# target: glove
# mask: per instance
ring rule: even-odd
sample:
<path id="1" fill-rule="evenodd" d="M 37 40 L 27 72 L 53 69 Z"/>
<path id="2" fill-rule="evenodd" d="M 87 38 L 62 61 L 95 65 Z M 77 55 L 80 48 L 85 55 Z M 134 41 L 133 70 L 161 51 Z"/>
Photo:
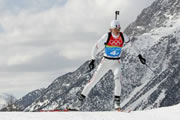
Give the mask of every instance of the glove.
<path id="1" fill-rule="evenodd" d="M 138 57 L 139 58 L 141 63 L 144 64 L 146 64 L 146 59 L 141 56 L 143 55 L 139 54 Z"/>
<path id="2" fill-rule="evenodd" d="M 90 62 L 89 66 L 90 70 L 90 71 L 94 69 L 95 65 L 95 60 L 93 58 Z"/>

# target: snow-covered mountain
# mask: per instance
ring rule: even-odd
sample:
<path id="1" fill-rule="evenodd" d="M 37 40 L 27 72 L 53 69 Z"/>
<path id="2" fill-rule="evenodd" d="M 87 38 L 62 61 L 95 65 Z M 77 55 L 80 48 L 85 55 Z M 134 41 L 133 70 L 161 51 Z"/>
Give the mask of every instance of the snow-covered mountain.
<path id="1" fill-rule="evenodd" d="M 152 5 L 143 10 L 141 14 L 137 17 L 136 21 L 129 25 L 129 26 L 125 31 L 129 36 L 138 35 L 142 35 L 144 33 L 151 32 L 153 29 L 158 28 L 169 28 L 173 27 L 174 22 L 175 22 L 179 17 L 180 7 L 180 1 L 178 0 L 156 0 Z M 168 22 L 171 24 L 166 24 Z M 176 20 L 174 21 L 171 20 Z"/>
<path id="2" fill-rule="evenodd" d="M 138 48 L 137 52 L 138 51 L 147 59 L 147 63 L 151 69 L 153 69 L 154 73 L 147 68 L 147 66 L 138 65 L 138 64 L 131 66 L 132 71 L 128 68 L 129 64 L 124 63 L 125 67 L 123 69 L 126 77 L 137 84 L 130 94 L 129 97 L 122 102 L 122 106 L 126 109 L 140 110 L 173 105 L 180 102 L 180 71 L 179 73 L 180 67 L 180 0 L 157 0 L 149 7 L 143 10 L 141 14 L 137 18 L 137 20 L 128 27 L 125 31 L 128 35 L 134 37 L 133 40 L 133 46 L 137 46 L 134 48 Z M 133 55 L 131 52 L 127 51 L 130 56 Z M 134 78 L 134 73 L 137 75 Z M 128 59 L 129 56 L 124 58 Z"/>
<path id="3" fill-rule="evenodd" d="M 127 48 L 123 51 L 121 60 L 123 65 L 122 70 L 123 77 L 122 84 L 122 88 L 121 105 L 124 110 L 142 110 L 174 105 L 180 103 L 180 34 L 180 0 L 156 0 L 152 5 L 142 11 L 142 13 L 138 16 L 136 21 L 129 25 L 125 31 L 125 32 L 131 39 L 131 44 L 126 44 Z M 57 78 L 54 82 L 40 92 L 34 94 L 36 97 L 33 98 L 28 95 L 19 100 L 18 105 L 16 102 L 15 106 L 22 106 L 20 110 L 31 111 L 36 111 L 50 109 L 63 109 L 75 102 L 77 98 L 77 94 L 79 94 L 94 72 L 86 73 L 88 69 L 88 60 L 83 65 L 79 67 L 76 71 L 68 73 L 62 76 Z M 110 70 L 95 87 L 90 93 L 85 103 L 82 107 L 82 111 L 95 111 L 112 110 L 113 102 L 113 94 L 114 86 L 113 75 Z M 148 66 L 142 65 L 139 61 L 137 57 L 137 52 L 142 54 L 146 58 Z M 97 57 L 96 62 L 97 66 L 102 58 L 102 52 Z M 28 101 L 28 104 L 24 104 Z M 31 99 L 30 101 L 27 100 Z"/>
<path id="4" fill-rule="evenodd" d="M 14 105 L 12 106 L 13 108 L 13 110 L 22 111 L 27 107 L 33 103 L 33 101 L 34 103 L 36 99 L 43 95 L 44 89 L 38 89 L 36 90 L 35 90 L 29 93 L 23 97 L 21 99 L 17 100 L 14 101 Z M 9 107 L 4 107 L 6 108 L 1 109 L 1 111 L 11 111 Z"/>
<path id="5" fill-rule="evenodd" d="M 11 104 L 14 103 L 17 99 L 11 95 L 7 94 L 3 93 L 5 94 L 0 94 L 0 109 L 4 108 L 5 107 L 9 105 L 7 104 Z"/>
<path id="6" fill-rule="evenodd" d="M 5 98 L 3 97 L 5 96 L 0 95 L 0 109 L 7 106 L 7 102 Z"/>

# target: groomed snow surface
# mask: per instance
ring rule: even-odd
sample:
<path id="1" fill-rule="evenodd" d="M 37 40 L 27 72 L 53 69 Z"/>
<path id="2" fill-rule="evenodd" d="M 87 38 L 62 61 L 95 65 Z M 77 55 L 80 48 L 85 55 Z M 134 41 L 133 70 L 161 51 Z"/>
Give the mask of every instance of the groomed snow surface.
<path id="1" fill-rule="evenodd" d="M 1 112 L 0 115 L 0 120 L 180 120 L 180 104 L 175 106 L 169 107 L 160 108 L 151 110 L 130 112 L 131 113 L 121 112 L 110 112 L 112 111 L 106 112 Z"/>

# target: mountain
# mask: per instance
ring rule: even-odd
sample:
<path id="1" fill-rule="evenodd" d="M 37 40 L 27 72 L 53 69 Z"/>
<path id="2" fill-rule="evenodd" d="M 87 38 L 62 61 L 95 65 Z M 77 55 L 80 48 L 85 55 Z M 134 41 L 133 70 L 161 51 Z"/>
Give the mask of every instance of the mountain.
<path id="1" fill-rule="evenodd" d="M 0 95 L 0 109 L 6 106 L 7 106 L 7 102 L 6 97 L 3 96 L 5 95 Z"/>
<path id="2" fill-rule="evenodd" d="M 7 94 L 3 93 L 5 94 L 0 94 L 0 109 L 1 109 L 8 106 L 9 105 L 14 103 L 17 99 L 13 96 L 9 94 Z"/>
<path id="3" fill-rule="evenodd" d="M 171 24 L 167 24 L 167 22 L 169 22 L 173 20 L 178 19 L 179 15 L 180 7 L 180 1 L 178 0 L 156 0 L 152 5 L 142 11 L 142 13 L 137 17 L 136 21 L 129 25 L 129 27 L 127 27 L 125 31 L 129 36 L 140 35 L 144 34 L 145 33 L 151 32 L 153 29 L 158 28 L 165 27 L 163 28 L 169 27 L 173 27 L 171 26 L 175 23 L 172 22 Z"/>
<path id="4" fill-rule="evenodd" d="M 13 107 L 12 105 L 13 110 L 18 111 L 23 111 L 23 110 L 34 102 L 35 102 L 36 98 L 37 100 L 42 94 L 43 96 L 44 89 L 42 88 L 43 89 L 38 89 L 31 92 L 26 95 L 20 99 L 15 101 L 14 102 Z M 5 108 L 1 109 L 1 111 L 13 111 L 8 107 L 3 107 Z"/>
<path id="5" fill-rule="evenodd" d="M 180 103 L 180 91 L 179 86 L 180 88 L 180 83 L 179 78 L 180 74 L 179 70 L 180 70 L 180 0 L 157 0 L 149 7 L 143 10 L 141 14 L 137 18 L 137 20 L 127 27 L 125 31 L 128 35 L 133 37 L 133 45 L 137 47 L 134 48 L 140 48 L 138 51 L 143 54 L 143 56 L 147 59 L 147 63 L 150 67 L 155 73 L 155 74 L 150 71 L 146 67 L 139 69 L 138 65 L 132 67 L 140 71 L 136 74 L 138 79 L 126 73 L 127 78 L 129 78 L 139 85 L 130 93 L 129 98 L 123 101 L 123 108 L 126 109 L 141 110 L 173 105 Z M 129 71 L 127 66 L 124 70 Z"/>
<path id="6" fill-rule="evenodd" d="M 127 27 L 124 32 L 131 38 L 131 43 L 125 45 L 127 46 L 123 51 L 121 60 L 122 66 L 122 72 L 123 78 L 121 82 L 122 86 L 121 105 L 123 110 L 142 110 L 155 108 L 174 105 L 180 103 L 180 32 L 180 0 L 156 0 L 152 5 L 145 9 L 141 13 L 134 22 Z M 40 92 L 33 94 L 37 97 L 34 98 L 27 95 L 19 100 L 19 106 L 23 106 L 20 110 L 29 111 L 34 111 L 56 109 L 63 109 L 75 102 L 77 99 L 77 95 L 81 92 L 83 88 L 88 82 L 91 78 L 95 70 L 91 71 L 90 73 L 86 73 L 88 69 L 88 65 L 89 61 L 86 61 L 83 65 L 79 67 L 76 71 L 68 73 L 55 79 L 48 87 L 44 89 Z M 86 101 L 81 109 L 84 111 L 97 111 L 112 110 L 113 104 L 113 96 L 114 84 L 112 71 L 110 70 L 92 90 L 89 95 Z M 140 52 L 147 61 L 147 66 L 140 63 L 137 56 Z M 96 60 L 96 66 L 100 63 L 103 53 L 99 53 Z M 29 102 L 28 99 L 32 99 Z M 28 104 L 24 104 L 28 102 Z"/>

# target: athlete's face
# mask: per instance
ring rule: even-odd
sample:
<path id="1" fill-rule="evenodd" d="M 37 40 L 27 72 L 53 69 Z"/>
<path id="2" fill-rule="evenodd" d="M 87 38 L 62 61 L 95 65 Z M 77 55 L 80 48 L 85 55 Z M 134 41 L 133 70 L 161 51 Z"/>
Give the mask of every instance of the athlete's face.
<path id="1" fill-rule="evenodd" d="M 112 28 L 112 32 L 114 35 L 118 35 L 120 31 L 120 28 L 114 28 L 113 30 Z"/>

